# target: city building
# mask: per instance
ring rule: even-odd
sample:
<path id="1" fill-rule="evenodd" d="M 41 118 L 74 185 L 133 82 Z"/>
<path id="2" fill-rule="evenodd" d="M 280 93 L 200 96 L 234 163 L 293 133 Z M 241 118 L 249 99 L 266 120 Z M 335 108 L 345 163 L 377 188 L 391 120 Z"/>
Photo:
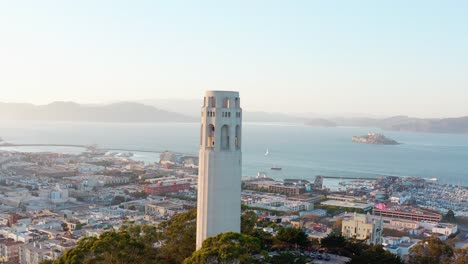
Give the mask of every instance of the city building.
<path id="1" fill-rule="evenodd" d="M 341 208 L 345 210 L 347 209 L 350 210 L 359 210 L 365 213 L 371 211 L 373 207 L 373 204 L 369 203 L 360 203 L 343 201 L 335 200 L 329 200 L 321 202 L 321 205 Z"/>
<path id="2" fill-rule="evenodd" d="M 439 223 L 435 225 L 430 229 L 433 234 L 437 234 L 449 236 L 458 232 L 458 227 L 456 224 L 444 223 Z"/>
<path id="3" fill-rule="evenodd" d="M 379 216 L 386 217 L 394 219 L 400 219 L 416 221 L 436 222 L 437 223 L 441 221 L 442 215 L 438 213 L 432 212 L 418 208 L 409 206 L 394 205 L 394 206 L 385 207 L 379 208 L 374 206 L 373 213 L 374 215 Z"/>
<path id="4" fill-rule="evenodd" d="M 178 204 L 173 202 L 162 201 L 164 202 L 160 202 L 152 204 L 145 204 L 145 215 L 156 216 L 172 216 L 179 212 L 181 212 L 184 210 L 184 206 L 182 204 Z"/>
<path id="5" fill-rule="evenodd" d="M 305 188 L 301 186 L 291 185 L 287 185 L 282 182 L 276 181 L 264 181 L 260 180 L 262 181 L 254 181 L 244 182 L 244 187 L 247 189 L 265 190 L 266 192 L 279 193 L 287 195 L 298 195 L 301 193 L 305 192 Z"/>
<path id="6" fill-rule="evenodd" d="M 369 244 L 381 244 L 382 242 L 383 223 L 380 220 L 372 219 L 370 215 L 354 213 L 352 216 L 343 218 L 342 225 L 342 235 L 347 238 L 355 237 L 356 239 L 365 241 Z"/>
<path id="7" fill-rule="evenodd" d="M 406 258 L 409 254 L 410 249 L 415 246 L 417 245 L 417 244 L 420 240 L 415 239 L 411 239 L 408 237 L 393 237 L 385 236 L 387 237 L 383 237 L 383 242 L 382 244 L 386 250 L 392 253 L 401 257 L 402 258 Z"/>
<path id="8" fill-rule="evenodd" d="M 15 241 L 14 239 L 10 238 L 1 238 L 0 241 L 0 263 L 18 263 L 19 259 L 19 247 L 24 244 L 23 242 Z"/>
<path id="9" fill-rule="evenodd" d="M 241 136 L 242 112 L 240 105 L 239 92 L 223 91 L 207 91 L 201 113 L 201 126 L 199 160 L 199 177 L 198 184 L 196 248 L 200 249 L 204 240 L 209 237 L 228 231 L 240 232 L 241 196 L 241 148 L 242 140 Z"/>
<path id="10" fill-rule="evenodd" d="M 175 180 L 171 181 L 161 181 L 154 184 L 143 185 L 141 190 L 148 194 L 153 195 L 157 195 L 165 193 L 172 193 L 190 189 L 190 183 L 183 181 L 177 181 Z"/>

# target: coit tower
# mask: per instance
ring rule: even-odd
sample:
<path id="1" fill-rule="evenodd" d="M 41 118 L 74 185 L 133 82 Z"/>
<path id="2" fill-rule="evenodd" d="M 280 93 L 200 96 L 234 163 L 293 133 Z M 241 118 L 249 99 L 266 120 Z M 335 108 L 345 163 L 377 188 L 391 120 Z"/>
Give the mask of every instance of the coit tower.
<path id="1" fill-rule="evenodd" d="M 201 114 L 201 121 L 198 186 L 196 250 L 200 249 L 204 240 L 209 237 L 225 232 L 240 232 L 241 198 L 241 172 L 242 164 L 241 160 L 242 128 L 242 111 L 238 92 L 228 91 L 207 91 L 205 96 Z"/>

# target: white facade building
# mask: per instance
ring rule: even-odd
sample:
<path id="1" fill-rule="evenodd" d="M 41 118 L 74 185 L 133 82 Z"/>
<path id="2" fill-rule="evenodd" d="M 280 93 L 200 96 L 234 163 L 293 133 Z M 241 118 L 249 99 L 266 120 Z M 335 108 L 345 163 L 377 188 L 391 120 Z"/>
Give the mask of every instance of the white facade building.
<path id="1" fill-rule="evenodd" d="M 201 127 L 200 140 L 197 213 L 197 227 L 196 248 L 200 249 L 204 240 L 209 237 L 228 231 L 240 232 L 241 198 L 241 137 L 242 111 L 238 92 L 226 91 L 207 91 L 201 113 Z"/>
<path id="2" fill-rule="evenodd" d="M 446 235 L 448 236 L 457 233 L 458 229 L 458 226 L 455 224 L 439 223 L 433 227 L 431 231 L 436 234 Z"/>
<path id="3" fill-rule="evenodd" d="M 372 219 L 371 215 L 360 214 L 354 213 L 353 216 L 343 218 L 342 225 L 342 234 L 345 238 L 349 238 L 354 237 L 359 240 L 365 241 L 369 244 L 375 244 L 373 245 L 381 244 L 382 242 L 383 221 L 376 219 Z"/>

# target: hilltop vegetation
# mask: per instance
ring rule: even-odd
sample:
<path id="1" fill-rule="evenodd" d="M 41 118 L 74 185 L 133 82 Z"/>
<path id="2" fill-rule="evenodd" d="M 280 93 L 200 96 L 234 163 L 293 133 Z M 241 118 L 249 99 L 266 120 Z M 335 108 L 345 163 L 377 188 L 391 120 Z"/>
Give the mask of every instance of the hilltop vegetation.
<path id="1" fill-rule="evenodd" d="M 355 239 L 346 239 L 338 233 L 333 232 L 320 243 L 308 240 L 307 235 L 300 229 L 289 227 L 275 226 L 277 232 L 275 236 L 256 228 L 256 215 L 251 211 L 245 212 L 242 216 L 242 233 L 227 232 L 205 240 L 201 249 L 195 252 L 196 218 L 196 210 L 191 211 L 177 215 L 156 227 L 148 225 L 124 225 L 119 231 L 110 230 L 99 237 L 88 237 L 81 240 L 76 247 L 67 251 L 58 259 L 54 261 L 45 261 L 41 264 L 117 264 L 132 263 L 151 264 L 178 264 L 229 263 L 261 264 L 266 263 L 280 264 L 297 263 L 311 263 L 303 256 L 291 253 L 295 250 L 308 250 L 320 247 L 331 253 L 342 255 L 350 258 L 349 264 L 371 264 L 375 263 L 388 264 L 403 264 L 400 258 L 384 250 L 381 245 L 371 246 Z M 458 251 L 443 243 L 435 237 L 423 241 L 411 251 L 414 255 L 410 258 L 410 264 L 445 263 L 454 263 L 461 264 L 466 263 L 468 256 L 467 251 Z M 267 254 L 272 251 L 277 253 L 273 256 Z"/>

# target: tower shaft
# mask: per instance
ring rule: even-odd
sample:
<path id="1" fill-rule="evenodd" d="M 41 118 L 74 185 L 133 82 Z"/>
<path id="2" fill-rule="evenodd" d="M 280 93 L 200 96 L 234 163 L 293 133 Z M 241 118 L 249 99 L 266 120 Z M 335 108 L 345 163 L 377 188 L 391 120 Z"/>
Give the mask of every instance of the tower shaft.
<path id="1" fill-rule="evenodd" d="M 241 170 L 242 166 L 241 159 L 241 137 L 242 111 L 240 107 L 240 101 L 238 92 L 218 91 L 207 91 L 201 113 L 201 130 L 199 158 L 199 166 L 197 212 L 197 226 L 196 249 L 201 249 L 204 239 L 227 231 L 240 232 L 241 196 Z"/>

